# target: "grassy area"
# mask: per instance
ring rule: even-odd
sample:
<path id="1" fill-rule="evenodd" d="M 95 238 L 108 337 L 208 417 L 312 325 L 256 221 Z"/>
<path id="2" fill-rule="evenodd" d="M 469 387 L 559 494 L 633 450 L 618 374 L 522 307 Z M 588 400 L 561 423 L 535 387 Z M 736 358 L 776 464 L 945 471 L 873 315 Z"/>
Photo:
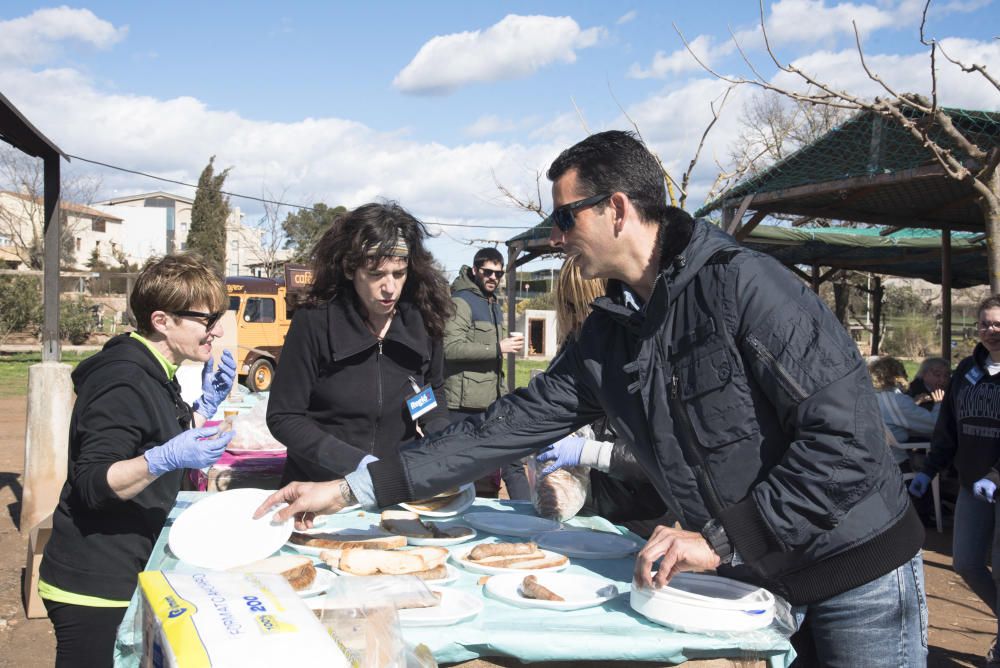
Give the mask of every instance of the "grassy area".
<path id="1" fill-rule="evenodd" d="M 530 375 L 531 371 L 536 369 L 540 370 L 544 370 L 549 366 L 549 361 L 517 360 L 515 367 L 515 375 L 516 387 L 522 387 L 527 386 L 530 380 Z"/>
<path id="2" fill-rule="evenodd" d="M 28 379 L 28 370 L 31 365 L 41 362 L 41 352 L 24 353 L 0 354 L 0 399 L 27 395 Z M 75 368 L 81 361 L 94 354 L 97 351 L 77 353 L 73 352 L 64 352 L 61 360 Z"/>

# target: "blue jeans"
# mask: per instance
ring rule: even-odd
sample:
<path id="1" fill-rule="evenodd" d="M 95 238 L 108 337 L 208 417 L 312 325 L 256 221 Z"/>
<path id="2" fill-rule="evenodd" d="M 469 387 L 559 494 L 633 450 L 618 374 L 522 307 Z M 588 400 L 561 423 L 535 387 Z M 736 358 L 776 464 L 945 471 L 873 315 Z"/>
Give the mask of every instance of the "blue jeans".
<path id="1" fill-rule="evenodd" d="M 891 572 L 868 583 L 820 602 L 792 608 L 800 630 L 792 639 L 799 656 L 795 666 L 825 666 L 851 668 L 862 666 L 869 668 L 905 668 L 927 665 L 927 609 L 925 596 L 922 557 L 920 552 L 909 561 Z M 802 639 L 799 634 L 809 634 Z"/>
<path id="2" fill-rule="evenodd" d="M 997 505 L 975 498 L 971 491 L 962 486 L 956 503 L 953 532 L 953 568 L 963 579 L 972 591 L 996 614 L 1000 584 L 995 579 L 1000 573 L 996 570 L 991 571 L 987 566 L 991 558 L 994 565 L 1000 564 L 1000 533 L 994 529 L 998 518 Z"/>

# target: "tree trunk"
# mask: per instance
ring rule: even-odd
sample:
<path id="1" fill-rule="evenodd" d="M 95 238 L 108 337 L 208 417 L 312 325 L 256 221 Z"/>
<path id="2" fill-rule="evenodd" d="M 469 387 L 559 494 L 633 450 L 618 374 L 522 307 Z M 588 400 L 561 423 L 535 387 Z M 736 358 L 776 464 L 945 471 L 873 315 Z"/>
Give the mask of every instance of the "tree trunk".
<path id="1" fill-rule="evenodd" d="M 833 285 L 834 292 L 835 314 L 837 318 L 845 328 L 849 330 L 848 315 L 848 306 L 850 290 L 850 284 L 847 279 L 846 274 L 842 273 Z"/>
<path id="2" fill-rule="evenodd" d="M 984 219 L 984 227 L 987 237 L 987 248 L 989 279 L 991 294 L 995 295 L 1000 294 L 1000 195 L 996 194 L 1000 188 L 1000 170 L 993 175 L 992 184 L 994 193 L 993 197 L 977 197 L 977 203 L 982 211 Z"/>

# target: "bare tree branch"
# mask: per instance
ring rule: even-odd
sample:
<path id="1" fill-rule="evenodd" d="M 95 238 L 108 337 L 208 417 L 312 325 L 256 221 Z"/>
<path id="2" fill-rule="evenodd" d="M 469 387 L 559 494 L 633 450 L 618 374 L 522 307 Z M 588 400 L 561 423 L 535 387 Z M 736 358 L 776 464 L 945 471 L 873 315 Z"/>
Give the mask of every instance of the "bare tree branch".
<path id="1" fill-rule="evenodd" d="M 525 211 L 533 212 L 544 220 L 548 215 L 541 205 L 541 181 L 542 175 L 540 171 L 536 171 L 536 187 L 537 199 L 532 199 L 531 197 L 521 198 L 499 181 L 495 171 L 491 170 L 492 177 L 497 188 L 506 200 L 516 208 Z"/>

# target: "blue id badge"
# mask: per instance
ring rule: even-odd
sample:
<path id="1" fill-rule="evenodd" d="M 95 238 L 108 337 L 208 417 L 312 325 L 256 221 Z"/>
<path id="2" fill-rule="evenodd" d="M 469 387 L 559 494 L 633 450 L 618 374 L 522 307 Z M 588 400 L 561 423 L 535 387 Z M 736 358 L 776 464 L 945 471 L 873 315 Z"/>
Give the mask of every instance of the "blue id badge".
<path id="1" fill-rule="evenodd" d="M 406 404 L 411 417 L 415 421 L 422 416 L 437 407 L 437 402 L 432 387 L 428 385 L 422 388 L 418 386 L 414 378 L 410 377 L 409 379 L 415 394 L 406 399 Z"/>

